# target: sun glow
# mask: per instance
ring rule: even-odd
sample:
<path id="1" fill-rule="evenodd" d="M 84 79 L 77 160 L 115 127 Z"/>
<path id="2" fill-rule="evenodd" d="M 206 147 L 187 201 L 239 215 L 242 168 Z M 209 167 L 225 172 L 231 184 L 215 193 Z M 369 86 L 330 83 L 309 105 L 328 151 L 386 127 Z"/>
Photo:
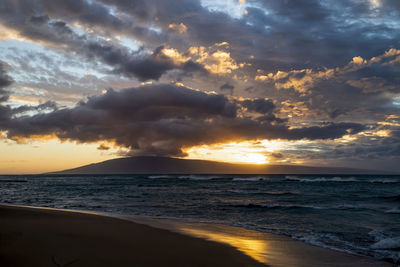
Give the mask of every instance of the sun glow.
<path id="1" fill-rule="evenodd" d="M 14 141 L 7 140 L 4 133 L 0 133 L 0 163 L 0 174 L 21 174 L 26 173 L 31 174 L 38 173 L 42 173 L 62 170 L 111 159 L 116 157 L 117 149 L 108 143 L 104 143 L 102 148 L 99 143 L 87 144 L 79 144 L 75 142 L 66 141 L 62 142 L 54 139 L 44 139 L 28 140 L 21 139 Z M 23 159 L 20 155 L 24 155 Z M 106 150 L 103 148 L 107 146 Z"/>
<path id="2" fill-rule="evenodd" d="M 227 162 L 238 163 L 263 164 L 270 163 L 269 154 L 278 150 L 281 146 L 281 141 L 274 141 L 262 140 L 260 141 L 254 141 L 234 142 L 217 144 L 209 145 L 204 145 L 192 147 L 184 150 L 188 155 L 187 159 L 203 159 Z"/>
<path id="3" fill-rule="evenodd" d="M 249 153 L 240 157 L 240 160 L 245 163 L 260 164 L 264 164 L 268 163 L 267 157 L 261 154 L 255 153 Z"/>

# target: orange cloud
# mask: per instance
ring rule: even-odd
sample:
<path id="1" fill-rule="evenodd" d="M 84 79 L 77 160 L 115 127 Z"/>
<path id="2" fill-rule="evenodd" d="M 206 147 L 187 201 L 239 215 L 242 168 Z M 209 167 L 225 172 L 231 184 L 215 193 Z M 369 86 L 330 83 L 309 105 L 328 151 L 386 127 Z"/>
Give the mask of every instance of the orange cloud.
<path id="1" fill-rule="evenodd" d="M 170 24 L 168 25 L 168 29 L 169 29 L 175 32 L 180 34 L 184 34 L 186 33 L 188 28 L 187 27 L 185 24 L 181 23 L 179 24 Z"/>
<path id="2" fill-rule="evenodd" d="M 226 42 L 221 42 L 223 43 L 218 43 L 213 46 L 219 48 L 215 49 L 212 46 L 207 48 L 203 46 L 195 47 L 189 47 L 188 54 L 193 57 L 195 62 L 203 64 L 205 69 L 207 69 L 210 73 L 217 74 L 227 74 L 241 67 L 235 60 L 231 57 L 230 52 L 223 50 L 221 47 L 230 45 Z"/>

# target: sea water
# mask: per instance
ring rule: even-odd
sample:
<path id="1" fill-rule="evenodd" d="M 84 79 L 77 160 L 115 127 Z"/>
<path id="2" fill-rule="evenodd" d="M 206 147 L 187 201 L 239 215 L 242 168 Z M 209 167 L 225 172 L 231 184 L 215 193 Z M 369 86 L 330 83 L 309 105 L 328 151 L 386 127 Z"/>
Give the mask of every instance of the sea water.
<path id="1" fill-rule="evenodd" d="M 333 175 L 38 175 L 34 176 L 0 176 L 0 203 L 6 203 L 48 207 L 97 211 L 121 215 L 143 215 L 194 221 L 226 224 L 285 235 L 301 241 L 323 247 L 354 254 L 370 256 L 395 262 L 399 260 L 400 254 L 400 176 L 378 175 L 365 176 Z"/>

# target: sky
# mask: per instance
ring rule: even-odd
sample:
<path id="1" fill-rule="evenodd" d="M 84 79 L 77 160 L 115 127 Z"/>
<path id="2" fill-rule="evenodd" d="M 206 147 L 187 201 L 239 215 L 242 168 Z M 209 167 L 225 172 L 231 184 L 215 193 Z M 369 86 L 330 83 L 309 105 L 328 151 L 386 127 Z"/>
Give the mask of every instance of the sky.
<path id="1" fill-rule="evenodd" d="M 59 170 L 119 157 L 149 155 L 248 163 L 293 164 L 362 168 L 392 171 L 400 171 L 400 41 L 400 1 L 394 0 L 104 0 L 0 0 L 0 173 L 37 173 Z"/>

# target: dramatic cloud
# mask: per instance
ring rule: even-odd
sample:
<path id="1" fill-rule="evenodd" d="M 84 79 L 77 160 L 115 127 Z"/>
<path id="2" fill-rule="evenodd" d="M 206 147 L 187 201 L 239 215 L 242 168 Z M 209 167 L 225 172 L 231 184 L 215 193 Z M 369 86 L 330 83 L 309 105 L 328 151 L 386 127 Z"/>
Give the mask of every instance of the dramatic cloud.
<path id="1" fill-rule="evenodd" d="M 253 100 L 244 100 L 242 103 L 243 106 L 247 108 L 248 111 L 252 111 L 263 114 L 270 113 L 271 113 L 274 111 L 275 107 L 274 103 L 270 100 L 262 99 L 255 99 Z"/>
<path id="2" fill-rule="evenodd" d="M 20 6 L 9 3 L 8 5 L 4 4 L 5 8 L 0 9 L 1 16 L 0 21 L 8 27 L 16 29 L 23 38 L 27 38 L 33 41 L 40 42 L 57 49 L 61 48 L 66 49 L 84 56 L 90 60 L 100 60 L 112 67 L 114 73 L 124 75 L 128 77 L 135 77 L 140 80 L 159 79 L 163 73 L 173 69 L 179 69 L 190 72 L 203 69 L 200 65 L 194 63 L 190 60 L 185 61 L 178 64 L 165 54 L 162 45 L 150 53 L 140 49 L 136 51 L 132 51 L 123 46 L 118 45 L 92 34 L 85 33 L 79 34 L 70 26 L 65 22 L 61 20 L 53 20 L 47 14 L 43 15 L 34 11 L 49 3 L 44 1 L 34 9 L 32 6 L 35 2 L 28 4 L 21 9 Z M 86 9 L 88 4 L 86 1 L 77 1 L 75 6 L 68 6 L 68 11 Z M 16 17 L 21 17 L 22 20 L 15 20 Z"/>
<path id="3" fill-rule="evenodd" d="M 233 95 L 233 91 L 235 87 L 232 85 L 228 83 L 226 83 L 220 86 L 220 88 L 221 91 L 229 91 L 231 95 L 232 93 Z"/>
<path id="4" fill-rule="evenodd" d="M 97 149 L 105 151 L 114 145 L 127 148 L 131 154 L 181 155 L 187 147 L 233 141 L 270 139 L 290 140 L 290 149 L 269 153 L 274 160 L 322 161 L 329 160 L 346 163 L 346 159 L 371 162 L 380 157 L 394 161 L 399 160 L 400 94 L 400 6 L 397 0 L 362 1 L 284 0 L 210 1 L 192 0 L 3 0 L 0 4 L 0 62 L 5 62 L 0 67 L 0 130 L 3 136 L 16 140 L 46 135 L 81 142 L 103 142 Z"/>
<path id="5" fill-rule="evenodd" d="M 373 119 L 378 121 L 385 117 L 385 113 L 393 114 L 399 112 L 397 107 L 393 104 L 393 100 L 400 92 L 400 81 L 399 77 L 400 69 L 400 50 L 394 49 L 390 49 L 380 55 L 368 59 L 364 59 L 359 56 L 355 57 L 348 63 L 343 66 L 330 69 L 326 68 L 322 70 L 302 69 L 304 70 L 279 71 L 275 73 L 259 73 L 255 76 L 255 80 L 261 84 L 270 86 L 275 88 L 279 91 L 285 91 L 284 95 L 291 94 L 291 100 L 295 100 L 296 104 L 291 106 L 291 113 L 300 117 L 309 116 L 316 118 L 330 119 L 343 118 L 357 120 L 368 120 Z M 285 110 L 289 100 L 284 100 L 281 104 Z M 303 110 L 299 113 L 294 112 L 294 108 Z"/>
<path id="6" fill-rule="evenodd" d="M 44 135 L 54 135 L 63 140 L 76 140 L 80 142 L 89 142 L 108 141 L 130 149 L 132 153 L 182 156 L 182 148 L 196 145 L 217 143 L 233 140 L 264 139 L 278 138 L 291 140 L 302 139 L 332 139 L 341 137 L 346 134 L 354 134 L 363 130 L 365 126 L 353 123 L 342 123 L 291 129 L 280 120 L 273 116 L 274 104 L 268 100 L 261 99 L 238 101 L 232 101 L 222 95 L 201 92 L 182 87 L 164 84 L 127 89 L 117 92 L 109 89 L 104 95 L 91 97 L 87 102 L 80 102 L 76 107 L 69 109 L 58 109 L 51 112 L 28 116 L 21 116 L 10 118 L 6 125 L 2 125 L 2 130 L 7 132 L 7 137 L 14 140 Z M 243 107 L 252 112 L 271 115 L 267 120 L 264 116 L 261 120 L 245 116 L 239 116 L 238 111 Z"/>
<path id="7" fill-rule="evenodd" d="M 12 83 L 12 79 L 7 75 L 4 69 L 4 65 L 0 60 L 0 103 L 3 102 L 7 101 L 9 97 L 9 92 L 5 91 L 3 88 L 8 86 Z"/>

